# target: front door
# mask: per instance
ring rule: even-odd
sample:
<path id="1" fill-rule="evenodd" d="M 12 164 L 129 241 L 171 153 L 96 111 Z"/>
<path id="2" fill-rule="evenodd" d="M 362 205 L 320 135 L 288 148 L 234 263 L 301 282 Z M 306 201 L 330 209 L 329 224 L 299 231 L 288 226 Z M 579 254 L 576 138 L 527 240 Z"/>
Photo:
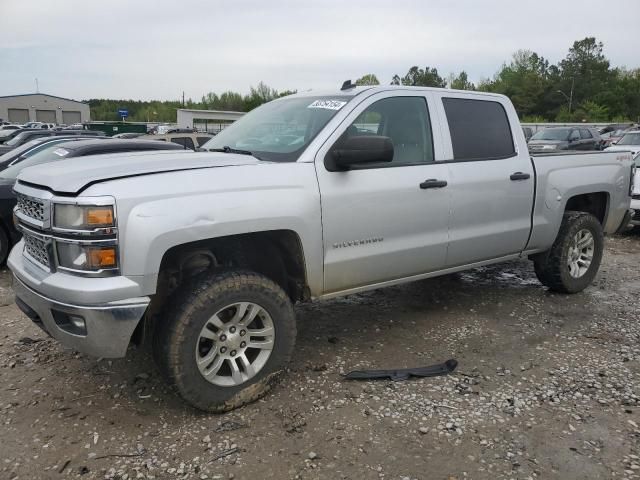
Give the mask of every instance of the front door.
<path id="1" fill-rule="evenodd" d="M 318 153 L 316 165 L 321 194 L 324 256 L 324 289 L 327 294 L 441 269 L 445 261 L 448 237 L 449 199 L 445 186 L 448 179 L 448 165 L 435 163 L 434 137 L 427 96 L 411 93 L 401 96 L 386 92 L 374 95 L 356 107 Z M 394 157 L 390 163 L 364 164 L 346 171 L 329 171 L 324 159 L 349 136 L 374 135 L 390 137 L 394 146 Z"/>

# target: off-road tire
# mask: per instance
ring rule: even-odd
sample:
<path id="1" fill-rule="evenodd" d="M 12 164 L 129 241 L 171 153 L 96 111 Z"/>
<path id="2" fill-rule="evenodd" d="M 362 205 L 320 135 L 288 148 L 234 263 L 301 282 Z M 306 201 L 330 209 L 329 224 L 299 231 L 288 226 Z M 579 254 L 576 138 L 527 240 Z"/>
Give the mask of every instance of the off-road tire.
<path id="1" fill-rule="evenodd" d="M 534 259 L 534 267 L 536 275 L 540 282 L 551 290 L 560 293 L 578 293 L 591 284 L 597 273 L 601 262 L 604 245 L 603 227 L 594 215 L 582 212 L 565 212 L 556 240 L 549 251 L 537 255 Z M 575 235 L 583 229 L 589 230 L 594 237 L 594 249 L 593 258 L 587 271 L 579 279 L 571 276 L 567 265 L 569 248 Z"/>
<path id="2" fill-rule="evenodd" d="M 262 275 L 247 271 L 228 271 L 223 273 L 203 274 L 177 290 L 173 296 L 170 309 L 160 321 L 153 338 L 153 351 L 156 362 L 169 383 L 184 400 L 196 408 L 208 412 L 221 413 L 237 408 L 261 398 L 277 383 L 290 359 L 295 344 L 296 332 L 295 316 L 292 303 L 286 293 L 274 282 Z M 200 372 L 196 364 L 195 353 L 199 335 L 204 325 L 210 317 L 222 308 L 235 302 L 255 302 L 265 309 L 273 321 L 275 333 L 273 350 L 266 363 L 256 375 L 242 384 L 233 386 L 219 386 L 207 381 Z"/>

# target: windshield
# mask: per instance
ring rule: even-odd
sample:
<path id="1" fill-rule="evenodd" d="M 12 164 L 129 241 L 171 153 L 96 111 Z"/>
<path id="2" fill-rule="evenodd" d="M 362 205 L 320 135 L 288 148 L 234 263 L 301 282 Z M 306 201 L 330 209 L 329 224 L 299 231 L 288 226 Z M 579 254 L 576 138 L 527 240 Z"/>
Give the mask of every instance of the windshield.
<path id="1" fill-rule="evenodd" d="M 310 142 L 327 123 L 353 96 L 339 95 L 335 96 L 312 97 L 312 96 L 285 98 L 267 103 L 247 114 L 204 144 L 202 148 L 208 150 L 229 148 L 249 152 L 261 160 L 289 162 L 296 161 Z"/>
<path id="2" fill-rule="evenodd" d="M 20 162 L 15 164 L 0 172 L 0 176 L 3 178 L 15 179 L 20 172 L 25 168 L 32 166 L 66 158 L 70 155 L 70 151 L 58 145 L 47 145 L 48 148 L 44 149 Z"/>
<path id="3" fill-rule="evenodd" d="M 564 141 L 568 140 L 571 129 L 554 128 L 552 129 L 545 129 L 536 133 L 532 136 L 531 140 L 543 140 Z"/>
<path id="4" fill-rule="evenodd" d="M 18 157 L 23 153 L 37 145 L 43 140 L 37 138 L 36 140 L 32 140 L 20 146 L 15 148 L 4 154 L 0 156 L 0 163 L 4 161 L 11 160 Z"/>
<path id="5" fill-rule="evenodd" d="M 640 145 L 640 131 L 636 132 L 630 132 L 625 134 L 617 143 L 617 145 Z"/>
<path id="6" fill-rule="evenodd" d="M 26 136 L 25 133 L 26 132 L 21 132 L 11 139 L 9 141 L 5 142 L 5 145 L 13 146 L 19 143 Z"/>

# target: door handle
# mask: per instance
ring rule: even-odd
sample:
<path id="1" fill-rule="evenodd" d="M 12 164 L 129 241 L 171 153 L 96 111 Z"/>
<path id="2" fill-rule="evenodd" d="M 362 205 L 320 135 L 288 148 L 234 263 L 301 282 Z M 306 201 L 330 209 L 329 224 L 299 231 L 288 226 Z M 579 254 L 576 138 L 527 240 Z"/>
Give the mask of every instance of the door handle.
<path id="1" fill-rule="evenodd" d="M 515 181 L 522 180 L 526 180 L 530 178 L 530 174 L 521 172 L 516 172 L 512 174 L 511 173 L 510 180 Z"/>
<path id="2" fill-rule="evenodd" d="M 419 184 L 420 188 L 423 189 L 438 188 L 442 188 L 447 186 L 447 181 L 435 179 L 428 179 L 423 182 Z"/>

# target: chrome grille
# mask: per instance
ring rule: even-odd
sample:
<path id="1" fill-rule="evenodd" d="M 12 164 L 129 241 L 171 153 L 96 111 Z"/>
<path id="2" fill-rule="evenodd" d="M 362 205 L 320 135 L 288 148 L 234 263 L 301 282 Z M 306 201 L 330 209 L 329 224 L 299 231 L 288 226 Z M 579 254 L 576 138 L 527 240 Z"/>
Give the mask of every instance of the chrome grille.
<path id="1" fill-rule="evenodd" d="M 17 199 L 17 209 L 24 215 L 40 222 L 44 222 L 45 218 L 45 214 L 44 201 L 30 197 L 24 195 L 18 194 Z"/>
<path id="2" fill-rule="evenodd" d="M 23 236 L 25 245 L 25 252 L 32 258 L 39 263 L 48 268 L 50 267 L 49 258 L 47 247 L 45 241 L 33 236 L 26 232 L 25 231 Z"/>

